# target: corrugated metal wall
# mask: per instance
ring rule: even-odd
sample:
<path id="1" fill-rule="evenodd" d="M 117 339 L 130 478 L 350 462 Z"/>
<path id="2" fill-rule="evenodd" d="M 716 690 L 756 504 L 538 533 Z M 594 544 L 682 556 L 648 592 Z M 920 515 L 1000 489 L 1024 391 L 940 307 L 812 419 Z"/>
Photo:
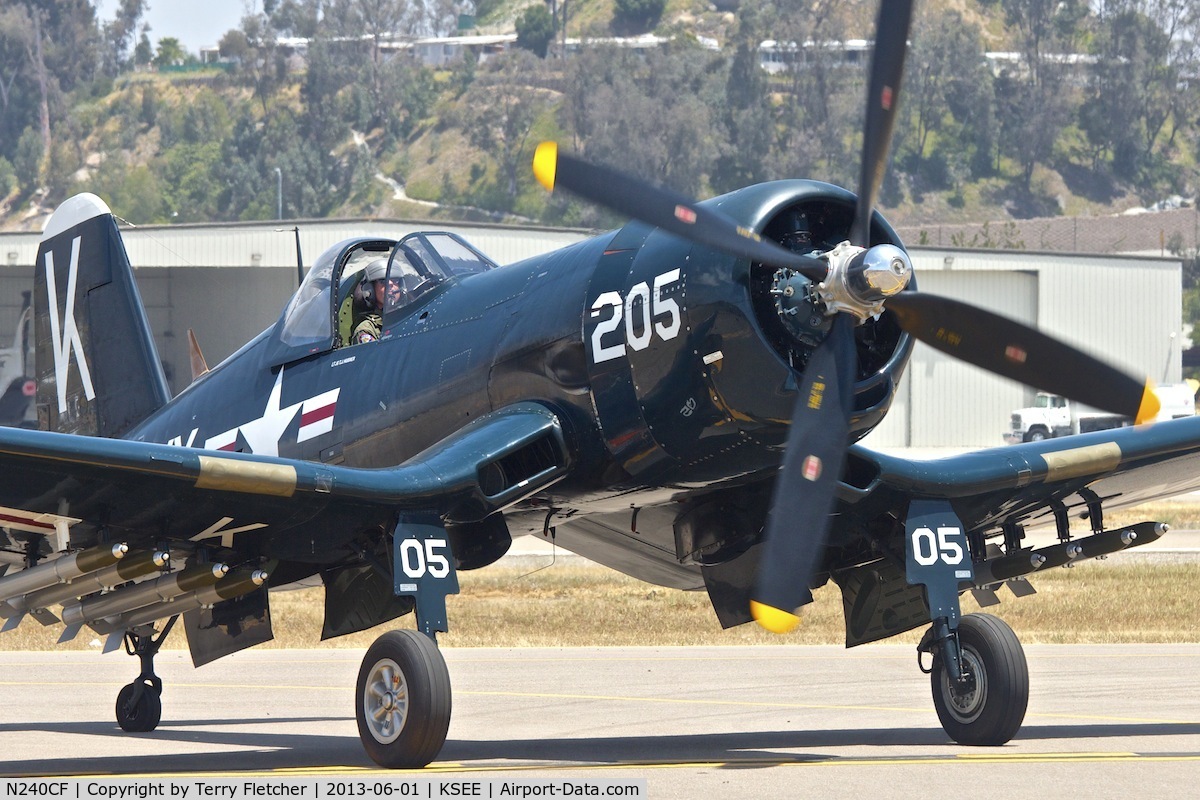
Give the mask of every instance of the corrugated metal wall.
<path id="1" fill-rule="evenodd" d="M 1162 383 L 1179 382 L 1181 351 L 1181 266 L 1179 260 L 995 251 L 914 248 L 912 252 L 919 288 L 966 301 L 1041 327 L 1045 331 Z M 279 223 L 224 226 L 174 226 L 142 228 L 123 232 L 162 357 L 176 391 L 190 380 L 186 331 L 194 328 L 209 363 L 214 365 L 275 320 L 296 286 L 294 239 L 291 228 L 277 233 Z M 879 447 L 969 447 L 999 445 L 1012 410 L 1031 403 L 1034 392 L 918 345 L 890 414 L 866 442 Z M 458 232 L 499 263 L 510 263 L 584 239 L 584 232 L 455 224 L 440 227 Z M 7 345 L 20 313 L 21 289 L 32 288 L 32 263 L 36 255 L 37 234 L 0 234 L 0 346 Z M 398 221 L 354 220 L 300 222 L 306 264 L 337 241 L 356 235 L 398 236 L 434 225 Z"/>
<path id="2" fill-rule="evenodd" d="M 1018 251 L 966 251 L 914 248 L 912 253 L 919 289 L 956 298 L 1039 327 L 1045 332 L 1138 375 L 1145 375 L 1161 384 L 1181 381 L 1182 308 L 1181 265 L 1177 259 L 1037 253 Z M 891 413 L 864 443 L 876 447 L 971 447 L 1000 445 L 1012 410 L 1033 404 L 1034 390 L 961 363 L 918 343 Z"/>

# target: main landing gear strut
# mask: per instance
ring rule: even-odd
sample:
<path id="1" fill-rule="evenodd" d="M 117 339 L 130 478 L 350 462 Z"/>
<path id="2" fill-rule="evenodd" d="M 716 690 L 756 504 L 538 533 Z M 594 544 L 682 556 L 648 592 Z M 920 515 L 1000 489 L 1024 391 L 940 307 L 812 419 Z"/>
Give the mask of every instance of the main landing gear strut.
<path id="1" fill-rule="evenodd" d="M 997 617 L 987 614 L 971 614 L 961 618 L 954 636 L 957 646 L 934 642 L 934 628 L 930 629 L 920 647 L 922 652 L 933 652 L 933 663 L 929 671 L 934 705 L 943 728 L 954 741 L 964 745 L 996 746 L 1005 744 L 1020 730 L 1027 707 L 1029 694 L 1028 667 L 1021 644 L 1009 626 Z M 948 649 L 957 652 L 957 672 L 943 652 Z"/>
<path id="2" fill-rule="evenodd" d="M 1021 728 L 1029 698 L 1029 668 L 1021 644 L 1009 626 L 998 618 L 988 614 L 959 615 L 958 586 L 973 579 L 972 561 L 962 525 L 947 502 L 913 500 L 906 525 L 907 572 L 909 584 L 924 584 L 933 624 L 918 646 L 918 652 L 932 655 L 930 674 L 934 705 L 943 728 L 954 741 L 967 745 L 997 746 L 1007 743 Z"/>
<path id="3" fill-rule="evenodd" d="M 133 631 L 126 631 L 124 640 L 126 652 L 139 658 L 141 667 L 140 674 L 133 682 L 123 687 L 118 694 L 115 706 L 116 719 L 120 727 L 127 732 L 148 732 L 154 730 L 160 722 L 162 709 L 161 696 L 163 685 L 162 680 L 154 672 L 153 659 L 178 618 L 174 615 L 168 621 L 161 632 L 155 635 L 152 630 L 144 634 Z"/>
<path id="4" fill-rule="evenodd" d="M 446 663 L 436 644 L 436 633 L 447 631 L 445 596 L 459 591 L 448 536 L 437 517 L 402 516 L 394 534 L 393 549 L 394 593 L 415 596 L 417 630 L 396 630 L 381 635 L 369 648 L 360 667 L 356 684 L 356 716 L 359 734 L 365 751 L 374 762 L 386 768 L 418 768 L 426 766 L 438 755 L 447 737 L 452 707 L 451 683 Z"/>

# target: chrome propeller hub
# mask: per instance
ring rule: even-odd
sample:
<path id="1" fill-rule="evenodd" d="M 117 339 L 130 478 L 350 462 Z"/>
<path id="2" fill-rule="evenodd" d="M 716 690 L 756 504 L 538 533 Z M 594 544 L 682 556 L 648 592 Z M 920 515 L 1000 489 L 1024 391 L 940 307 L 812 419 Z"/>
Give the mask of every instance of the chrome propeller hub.
<path id="1" fill-rule="evenodd" d="M 816 292 L 825 305 L 827 314 L 845 311 L 864 321 L 868 318 L 878 318 L 884 308 L 884 301 L 904 289 L 912 275 L 912 265 L 907 253 L 897 245 L 883 244 L 866 249 L 845 241 L 823 255 L 830 267 L 826 279 L 816 286 Z"/>

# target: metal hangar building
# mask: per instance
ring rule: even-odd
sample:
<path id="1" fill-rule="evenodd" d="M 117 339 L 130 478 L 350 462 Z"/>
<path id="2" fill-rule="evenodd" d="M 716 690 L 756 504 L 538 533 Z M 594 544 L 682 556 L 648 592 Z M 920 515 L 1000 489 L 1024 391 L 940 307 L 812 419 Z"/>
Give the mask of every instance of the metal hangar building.
<path id="1" fill-rule="evenodd" d="M 436 229 L 457 232 L 500 264 L 511 263 L 579 241 L 592 233 L 587 231 L 477 224 L 367 219 L 129 227 L 122 232 L 172 388 L 179 392 L 190 380 L 187 329 L 193 329 L 209 363 L 215 365 L 275 321 L 297 285 L 296 226 L 306 265 L 333 243 L 355 235 L 375 235 L 398 238 L 411 231 Z M 919 290 L 950 296 L 1020 320 L 1158 383 L 1179 383 L 1185 337 L 1182 328 L 1182 261 L 1154 256 L 910 247 Z M 943 355 L 918 342 L 890 414 L 864 443 L 877 448 L 968 448 L 1000 445 L 1012 410 L 1032 404 L 1034 391 Z M 21 311 L 23 291 L 30 291 L 38 238 L 37 233 L 0 233 L 0 346 L 9 345 Z"/>

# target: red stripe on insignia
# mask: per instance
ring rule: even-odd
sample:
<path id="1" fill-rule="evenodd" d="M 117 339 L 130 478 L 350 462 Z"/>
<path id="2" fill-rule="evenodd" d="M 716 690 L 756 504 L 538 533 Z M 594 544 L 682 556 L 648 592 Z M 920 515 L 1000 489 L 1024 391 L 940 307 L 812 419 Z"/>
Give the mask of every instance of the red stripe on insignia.
<path id="1" fill-rule="evenodd" d="M 1011 361 L 1022 364 L 1027 360 L 1027 352 L 1021 348 L 1015 345 L 1009 345 L 1005 351 L 1006 358 Z"/>
<path id="2" fill-rule="evenodd" d="M 54 530 L 54 525 L 38 521 L 28 517 L 20 517 L 0 514 L 0 522 L 12 522 L 38 528 L 42 528 L 50 530 Z"/>
<path id="3" fill-rule="evenodd" d="M 301 428 L 334 416 L 336 406 L 336 402 L 323 407 L 304 413 L 301 418 Z"/>
<path id="4" fill-rule="evenodd" d="M 882 91 L 881 98 L 881 103 L 884 110 L 890 110 L 893 100 L 893 91 L 891 87 L 885 86 Z"/>
<path id="5" fill-rule="evenodd" d="M 236 440 L 229 443 L 218 448 L 217 447 L 218 451 L 235 451 L 236 447 Z"/>

